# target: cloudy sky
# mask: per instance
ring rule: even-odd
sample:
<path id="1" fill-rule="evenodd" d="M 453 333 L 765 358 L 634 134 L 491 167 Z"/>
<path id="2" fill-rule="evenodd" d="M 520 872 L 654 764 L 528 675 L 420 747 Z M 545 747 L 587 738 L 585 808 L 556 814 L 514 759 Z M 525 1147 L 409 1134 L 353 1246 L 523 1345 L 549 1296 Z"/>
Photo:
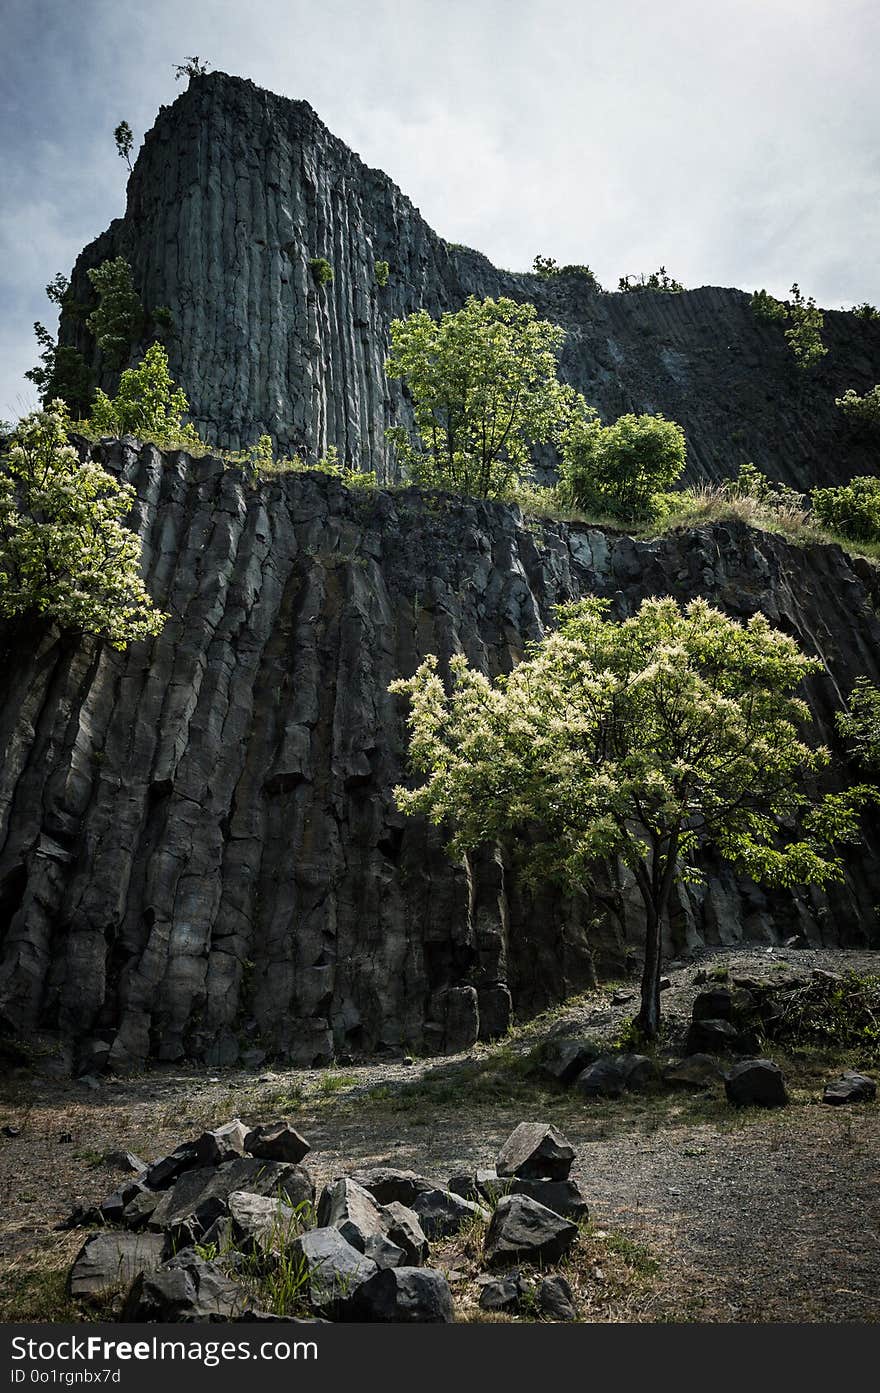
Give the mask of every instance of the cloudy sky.
<path id="1" fill-rule="evenodd" d="M 68 272 L 79 249 L 124 210 L 126 168 L 115 153 L 112 130 L 124 117 L 139 139 L 177 92 L 172 66 L 191 53 L 277 92 L 310 101 L 327 125 L 372 165 L 386 169 L 442 236 L 483 249 L 497 264 L 525 270 L 536 252 L 590 264 L 609 288 L 621 274 L 652 270 L 662 263 L 689 287 L 709 283 L 786 292 L 794 278 L 826 308 L 880 298 L 880 88 L 876 77 L 880 19 L 876 0 L 320 0 L 0 0 L 6 56 L 0 100 L 0 418 L 14 418 L 36 400 L 22 373 L 36 361 L 31 326 L 36 317 L 55 327 L 56 315 L 42 288 L 58 269 Z"/>

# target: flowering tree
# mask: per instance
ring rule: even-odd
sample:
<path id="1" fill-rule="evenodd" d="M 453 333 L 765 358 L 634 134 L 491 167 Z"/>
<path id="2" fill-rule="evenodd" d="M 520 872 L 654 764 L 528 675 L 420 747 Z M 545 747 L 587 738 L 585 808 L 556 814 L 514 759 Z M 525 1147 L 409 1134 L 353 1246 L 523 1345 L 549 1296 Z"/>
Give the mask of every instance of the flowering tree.
<path id="1" fill-rule="evenodd" d="M 646 1039 L 656 1036 L 660 1011 L 661 934 L 675 879 L 699 880 L 698 851 L 711 847 L 745 874 L 770 884 L 824 883 L 842 878 L 842 861 L 834 845 L 856 837 L 859 806 L 872 792 L 864 786 L 824 796 L 808 791 L 809 778 L 829 763 L 828 751 L 809 747 L 799 733 L 810 713 L 796 692 L 804 678 L 820 666 L 759 614 L 742 626 L 697 598 L 683 610 L 672 599 L 649 599 L 624 623 L 609 619 L 606 602 L 592 599 L 560 607 L 559 622 L 510 674 L 492 683 L 458 655 L 451 662 L 452 692 L 446 693 L 435 656 L 427 659 L 410 679 L 393 682 L 391 689 L 409 696 L 409 750 L 412 768 L 425 782 L 394 791 L 400 809 L 451 829 L 450 851 L 459 855 L 486 842 L 507 845 L 532 881 L 554 878 L 574 888 L 586 889 L 596 864 L 623 860 L 634 876 L 645 908 L 645 961 L 638 1026 Z"/>
<path id="2" fill-rule="evenodd" d="M 119 481 L 93 461 L 82 462 L 66 440 L 70 424 L 66 403 L 56 399 L 47 410 L 34 412 L 22 419 L 0 458 L 0 619 L 7 620 L 31 614 L 47 616 L 64 628 L 102 635 L 116 648 L 159 633 L 166 617 L 153 606 L 140 575 L 141 544 L 137 536 L 123 524 L 135 498 L 132 487 Z"/>

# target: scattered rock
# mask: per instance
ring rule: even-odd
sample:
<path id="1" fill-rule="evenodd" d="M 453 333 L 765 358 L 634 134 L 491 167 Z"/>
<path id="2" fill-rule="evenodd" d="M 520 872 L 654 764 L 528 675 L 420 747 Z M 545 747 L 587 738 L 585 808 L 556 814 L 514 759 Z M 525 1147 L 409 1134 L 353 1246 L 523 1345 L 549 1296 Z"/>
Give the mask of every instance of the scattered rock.
<path id="1" fill-rule="evenodd" d="M 432 1269 L 420 1267 L 399 1267 L 381 1270 L 358 1287 L 353 1303 L 354 1319 L 381 1322 L 414 1323 L 450 1323 L 453 1319 L 452 1298 L 448 1283 L 442 1273 Z"/>
<path id="2" fill-rule="evenodd" d="M 479 1301 L 480 1309 L 497 1312 L 517 1312 L 522 1300 L 523 1292 L 522 1281 L 518 1272 L 512 1272 L 501 1278 L 493 1279 L 482 1285 Z"/>
<path id="3" fill-rule="evenodd" d="M 413 1210 L 396 1201 L 392 1201 L 381 1210 L 387 1227 L 387 1235 L 391 1242 L 399 1247 L 405 1256 L 402 1265 L 411 1266 L 421 1266 L 427 1261 L 429 1250 L 428 1241 L 417 1215 Z"/>
<path id="4" fill-rule="evenodd" d="M 550 1124 L 524 1122 L 518 1125 L 500 1151 L 496 1163 L 498 1177 L 509 1177 L 516 1176 L 528 1179 L 544 1178 L 562 1181 L 568 1177 L 574 1157 L 574 1150 L 560 1132 Z"/>
<path id="5" fill-rule="evenodd" d="M 551 1263 L 559 1260 L 575 1240 L 578 1230 L 575 1224 L 553 1212 L 538 1202 L 523 1195 L 509 1195 L 500 1200 L 492 1216 L 486 1237 L 485 1254 L 488 1266 L 494 1267 L 513 1261 L 526 1261 L 538 1263 Z"/>
<path id="6" fill-rule="evenodd" d="M 279 1251 L 285 1247 L 299 1225 L 299 1217 L 296 1210 L 277 1198 L 243 1191 L 234 1191 L 228 1195 L 227 1204 L 233 1240 L 237 1248 L 247 1252 L 261 1252 Z"/>
<path id="7" fill-rule="evenodd" d="M 139 1175 L 145 1173 L 149 1165 L 133 1152 L 124 1150 L 112 1150 L 105 1153 L 102 1159 L 104 1164 L 120 1171 Z"/>
<path id="8" fill-rule="evenodd" d="M 705 1089 L 713 1087 L 722 1081 L 724 1074 L 714 1059 L 707 1054 L 695 1053 L 667 1066 L 664 1070 L 662 1076 L 664 1083 L 673 1088 Z"/>
<path id="9" fill-rule="evenodd" d="M 265 1162 L 254 1158 L 242 1158 L 213 1167 L 185 1171 L 163 1197 L 150 1218 L 150 1229 L 173 1229 L 179 1225 L 188 1225 L 195 1236 L 199 1234 L 226 1211 L 228 1198 L 234 1191 L 245 1190 L 253 1194 L 275 1196 L 282 1199 L 293 1207 L 314 1199 L 314 1188 L 308 1173 L 300 1167 L 286 1163 Z"/>
<path id="10" fill-rule="evenodd" d="M 191 1144 L 195 1165 L 200 1167 L 217 1166 L 243 1156 L 245 1149 L 245 1139 L 249 1132 L 237 1118 L 218 1128 L 204 1132 Z"/>
<path id="11" fill-rule="evenodd" d="M 875 1081 L 868 1076 L 852 1071 L 845 1071 L 840 1077 L 826 1084 L 823 1094 L 823 1103 L 836 1106 L 846 1104 L 872 1101 L 876 1098 L 877 1086 Z"/>
<path id="12" fill-rule="evenodd" d="M 183 1172 L 195 1166 L 196 1162 L 195 1147 L 190 1143 L 184 1143 L 167 1155 L 156 1160 L 149 1165 L 144 1180 L 150 1188 L 159 1190 L 164 1189 Z"/>
<path id="13" fill-rule="evenodd" d="M 416 1195 L 441 1188 L 437 1182 L 408 1170 L 402 1170 L 385 1167 L 376 1167 L 353 1173 L 350 1178 L 367 1189 L 381 1205 L 397 1202 L 410 1207 Z"/>
<path id="14" fill-rule="evenodd" d="M 754 1041 L 746 1036 L 730 1021 L 719 1019 L 699 1019 L 692 1022 L 686 1038 L 685 1049 L 687 1054 L 710 1053 L 742 1052 L 754 1047 Z"/>
<path id="15" fill-rule="evenodd" d="M 11 1139 L 20 1135 L 21 1129 L 17 1126 L 11 1124 L 3 1125 L 2 1134 L 6 1137 Z"/>
<path id="16" fill-rule="evenodd" d="M 450 1178 L 447 1189 L 478 1204 L 481 1200 L 493 1201 L 499 1194 L 508 1192 L 511 1183 L 509 1179 L 500 1179 L 495 1168 L 488 1168 L 455 1175 Z"/>
<path id="17" fill-rule="evenodd" d="M 670 989 L 672 985 L 671 979 L 667 976 L 661 976 L 658 986 L 660 992 Z"/>
<path id="18" fill-rule="evenodd" d="M 537 1072 L 558 1082 L 565 1085 L 571 1084 L 586 1067 L 600 1056 L 601 1048 L 592 1041 L 581 1039 L 560 1038 L 547 1041 L 540 1052 L 536 1068 Z"/>
<path id="19" fill-rule="evenodd" d="M 570 1321 L 578 1319 L 573 1302 L 573 1296 L 570 1285 L 562 1275 L 554 1274 L 543 1279 L 538 1292 L 538 1301 L 541 1311 L 552 1320 Z"/>
<path id="20" fill-rule="evenodd" d="M 358 1289 L 378 1271 L 376 1264 L 349 1244 L 335 1227 L 321 1227 L 310 1230 L 293 1240 L 291 1247 L 294 1258 L 303 1261 L 307 1275 L 310 1301 L 313 1307 L 326 1315 L 341 1319 L 351 1315 Z"/>
<path id="21" fill-rule="evenodd" d="M 575 1220 L 584 1219 L 588 1216 L 588 1203 L 578 1183 L 571 1179 L 560 1181 L 515 1178 L 510 1185 L 509 1193 L 525 1195 L 559 1215 Z"/>
<path id="22" fill-rule="evenodd" d="M 635 1000 L 635 992 L 622 989 L 618 989 L 613 992 L 611 1000 L 613 1005 L 623 1005 Z"/>
<path id="23" fill-rule="evenodd" d="M 737 1106 L 757 1106 L 772 1107 L 783 1106 L 789 1102 L 783 1073 L 774 1062 L 764 1059 L 751 1059 L 735 1064 L 725 1077 L 725 1087 L 728 1099 Z"/>
<path id="24" fill-rule="evenodd" d="M 125 1232 L 101 1232 L 87 1238 L 74 1261 L 69 1273 L 67 1286 L 69 1294 L 75 1299 L 88 1300 L 100 1298 L 118 1288 L 126 1288 L 139 1273 L 157 1268 L 166 1256 L 166 1240 L 164 1234 L 136 1234 Z"/>
<path id="25" fill-rule="evenodd" d="M 262 1124 L 248 1131 L 244 1139 L 244 1151 L 257 1158 L 281 1162 L 299 1163 L 310 1149 L 309 1143 L 291 1126 L 286 1121 L 267 1124 Z"/>
<path id="26" fill-rule="evenodd" d="M 462 1224 L 478 1217 L 488 1222 L 489 1214 L 485 1208 L 445 1189 L 439 1188 L 418 1193 L 410 1206 L 417 1217 L 422 1229 L 429 1240 L 446 1237 L 458 1231 Z"/>
<path id="27" fill-rule="evenodd" d="M 321 1194 L 317 1211 L 318 1226 L 336 1228 L 349 1243 L 361 1253 L 366 1253 L 368 1242 L 386 1237 L 387 1221 L 377 1201 L 371 1193 L 355 1181 L 346 1177 L 342 1177 L 324 1188 Z"/>
<path id="28" fill-rule="evenodd" d="M 618 1059 L 611 1057 L 603 1057 L 590 1064 L 578 1077 L 574 1086 L 584 1097 L 592 1099 L 601 1097 L 618 1098 L 622 1096 L 626 1087 L 626 1074 Z"/>
<path id="29" fill-rule="evenodd" d="M 161 1322 L 178 1323 L 217 1322 L 242 1318 L 251 1305 L 248 1294 L 216 1264 L 199 1259 L 191 1249 L 187 1249 L 155 1271 L 145 1272 L 136 1278 L 126 1298 L 122 1319 L 131 1322 Z"/>
<path id="30" fill-rule="evenodd" d="M 636 1054 L 624 1054 L 619 1057 L 618 1062 L 624 1073 L 625 1083 L 626 1088 L 633 1091 L 640 1091 L 650 1087 L 659 1080 L 659 1070 L 654 1060 L 647 1056 Z"/>

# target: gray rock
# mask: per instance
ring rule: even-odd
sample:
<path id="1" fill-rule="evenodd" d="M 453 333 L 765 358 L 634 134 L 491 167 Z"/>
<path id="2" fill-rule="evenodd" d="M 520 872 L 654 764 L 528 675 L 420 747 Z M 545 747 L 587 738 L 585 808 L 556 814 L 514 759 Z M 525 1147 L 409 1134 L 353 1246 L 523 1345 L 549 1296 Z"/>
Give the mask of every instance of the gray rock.
<path id="1" fill-rule="evenodd" d="M 493 1213 L 487 1234 L 484 1251 L 487 1264 L 492 1267 L 519 1261 L 546 1264 L 556 1262 L 568 1251 L 578 1234 L 577 1226 L 525 1195 L 511 1195 L 502 1198 Z"/>
<path id="2" fill-rule="evenodd" d="M 845 1071 L 842 1075 L 826 1084 L 823 1094 L 823 1103 L 835 1106 L 852 1103 L 857 1103 L 873 1101 L 876 1097 L 877 1087 L 876 1082 L 869 1076 L 852 1071 Z"/>
<path id="3" fill-rule="evenodd" d="M 371 1193 L 381 1206 L 396 1202 L 412 1208 L 412 1202 L 418 1194 L 432 1191 L 443 1188 L 437 1182 L 408 1170 L 403 1170 L 386 1167 L 376 1167 L 352 1173 L 350 1178 Z"/>
<path id="4" fill-rule="evenodd" d="M 432 1241 L 436 1239 L 446 1237 L 458 1231 L 463 1224 L 479 1217 L 488 1222 L 489 1214 L 485 1208 L 447 1190 L 439 1189 L 418 1193 L 413 1200 L 411 1207 L 428 1239 Z"/>
<path id="5" fill-rule="evenodd" d="M 172 1229 L 179 1225 L 188 1224 L 194 1234 L 201 1232 L 227 1211 L 228 1196 L 235 1191 L 246 1190 L 254 1194 L 281 1198 L 293 1207 L 314 1200 L 314 1186 L 308 1174 L 300 1167 L 284 1163 L 265 1162 L 252 1158 L 243 1158 L 225 1163 L 216 1168 L 204 1168 L 184 1172 L 162 1199 L 149 1220 L 150 1229 Z"/>
<path id="6" fill-rule="evenodd" d="M 120 1171 L 140 1175 L 147 1170 L 148 1164 L 133 1152 L 125 1150 L 110 1150 L 104 1154 L 103 1159 L 104 1164 Z"/>
<path id="7" fill-rule="evenodd" d="M 686 1054 L 742 1052 L 754 1047 L 754 1040 L 749 1036 L 744 1036 L 742 1031 L 729 1021 L 708 1019 L 694 1020 L 688 1030 L 685 1045 Z"/>
<path id="8" fill-rule="evenodd" d="M 261 1124 L 249 1131 L 244 1140 L 244 1150 L 249 1154 L 258 1158 L 282 1162 L 299 1163 L 310 1149 L 309 1143 L 289 1124 L 283 1121 L 269 1124 Z"/>
<path id="9" fill-rule="evenodd" d="M 421 1266 L 427 1261 L 429 1250 L 428 1241 L 417 1215 L 414 1211 L 396 1201 L 392 1201 L 381 1210 L 385 1221 L 388 1239 L 404 1253 L 403 1266 Z"/>
<path id="10" fill-rule="evenodd" d="M 374 1262 L 351 1246 L 336 1228 L 320 1227 L 309 1231 L 296 1238 L 290 1246 L 293 1259 L 301 1261 L 307 1274 L 309 1299 L 313 1307 L 322 1314 L 342 1319 L 351 1317 L 359 1288 L 379 1270 Z"/>
<path id="11" fill-rule="evenodd" d="M 194 1153 L 195 1165 L 199 1167 L 217 1166 L 244 1156 L 247 1130 L 238 1118 L 236 1118 L 220 1127 L 203 1133 L 190 1144 Z"/>
<path id="12" fill-rule="evenodd" d="M 541 1050 L 537 1066 L 538 1072 L 564 1085 L 571 1084 L 586 1067 L 601 1055 L 601 1047 L 589 1040 L 560 1038 L 549 1040 Z"/>
<path id="13" fill-rule="evenodd" d="M 525 1195 L 543 1205 L 555 1213 L 574 1220 L 586 1219 L 588 1215 L 588 1204 L 579 1184 L 570 1178 L 562 1181 L 515 1179 L 510 1184 L 509 1193 Z"/>
<path id="14" fill-rule="evenodd" d="M 552 1320 L 572 1321 L 577 1319 L 571 1288 L 566 1279 L 559 1273 L 543 1278 L 538 1293 L 538 1302 L 542 1313 Z"/>
<path id="15" fill-rule="evenodd" d="M 575 1084 L 576 1090 L 588 1099 L 603 1098 L 620 1098 L 626 1089 L 626 1072 L 619 1059 L 612 1057 L 603 1057 L 588 1066 L 578 1077 Z"/>
<path id="16" fill-rule="evenodd" d="M 136 1278 L 127 1296 L 122 1317 L 124 1321 L 142 1323 L 218 1323 L 242 1318 L 252 1304 L 245 1290 L 214 1263 L 199 1259 L 190 1248 L 157 1270 L 144 1273 Z"/>
<path id="17" fill-rule="evenodd" d="M 360 1252 L 366 1252 L 368 1243 L 386 1238 L 387 1220 L 379 1204 L 371 1193 L 355 1181 L 347 1177 L 342 1177 L 325 1187 L 321 1194 L 317 1210 L 317 1224 L 336 1228 L 348 1242 Z"/>
<path id="18" fill-rule="evenodd" d="M 664 1082 L 670 1087 L 703 1090 L 714 1087 L 722 1081 L 723 1073 L 715 1060 L 707 1054 L 695 1053 L 669 1065 L 663 1071 L 662 1077 Z"/>
<path id="19" fill-rule="evenodd" d="M 422 1267 L 398 1267 L 379 1271 L 375 1275 L 358 1287 L 354 1303 L 354 1319 L 365 1321 L 411 1323 L 448 1323 L 454 1319 L 451 1293 L 445 1277 L 438 1271 Z"/>
<path id="20" fill-rule="evenodd" d="M 495 1312 L 516 1313 L 521 1305 L 523 1294 L 523 1286 L 519 1273 L 515 1272 L 482 1285 L 480 1293 L 479 1304 L 481 1309 Z"/>
<path id="21" fill-rule="evenodd" d="M 167 1155 L 150 1163 L 144 1177 L 146 1183 L 151 1189 L 164 1190 L 184 1172 L 196 1166 L 197 1160 L 195 1148 L 192 1143 L 184 1143 Z"/>
<path id="22" fill-rule="evenodd" d="M 475 1203 L 485 1200 L 491 1202 L 499 1194 L 508 1192 L 511 1186 L 511 1178 L 500 1178 L 494 1168 L 482 1168 L 475 1171 L 460 1173 L 449 1178 L 447 1189 Z"/>
<path id="23" fill-rule="evenodd" d="M 125 1232 L 101 1232 L 88 1237 L 73 1262 L 68 1277 L 67 1289 L 73 1299 L 90 1301 L 101 1298 L 116 1290 L 127 1288 L 138 1273 L 158 1267 L 166 1255 L 166 1239 L 162 1234 L 136 1234 Z"/>
<path id="24" fill-rule="evenodd" d="M 558 1130 L 550 1124 L 525 1122 L 518 1125 L 500 1151 L 495 1165 L 499 1177 L 516 1176 L 526 1179 L 544 1178 L 563 1181 L 569 1174 L 574 1157 L 574 1150 Z"/>
<path id="25" fill-rule="evenodd" d="M 624 1073 L 626 1090 L 640 1091 L 651 1087 L 659 1081 L 659 1070 L 655 1061 L 650 1057 L 633 1053 L 620 1055 L 618 1062 Z"/>
<path id="26" fill-rule="evenodd" d="M 284 1249 L 302 1226 L 301 1217 L 295 1209 L 274 1196 L 254 1194 L 246 1191 L 233 1191 L 227 1198 L 228 1215 L 231 1222 L 231 1235 L 236 1248 L 246 1252 L 277 1252 Z"/>
<path id="27" fill-rule="evenodd" d="M 726 1074 L 725 1087 L 728 1099 L 737 1106 L 752 1106 L 776 1107 L 787 1104 L 788 1098 L 783 1073 L 775 1063 L 764 1058 L 740 1061 Z"/>

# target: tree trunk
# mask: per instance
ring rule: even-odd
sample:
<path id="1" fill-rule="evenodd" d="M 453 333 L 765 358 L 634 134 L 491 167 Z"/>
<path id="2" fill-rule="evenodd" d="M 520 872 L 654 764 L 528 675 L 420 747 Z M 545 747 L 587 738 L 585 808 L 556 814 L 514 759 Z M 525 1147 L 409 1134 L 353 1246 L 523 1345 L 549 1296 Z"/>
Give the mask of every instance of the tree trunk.
<path id="1" fill-rule="evenodd" d="M 645 1040 L 654 1040 L 659 1032 L 660 1010 L 660 992 L 662 925 L 655 904 L 646 902 L 646 930 L 645 957 L 641 988 L 641 1009 L 634 1023 Z"/>

